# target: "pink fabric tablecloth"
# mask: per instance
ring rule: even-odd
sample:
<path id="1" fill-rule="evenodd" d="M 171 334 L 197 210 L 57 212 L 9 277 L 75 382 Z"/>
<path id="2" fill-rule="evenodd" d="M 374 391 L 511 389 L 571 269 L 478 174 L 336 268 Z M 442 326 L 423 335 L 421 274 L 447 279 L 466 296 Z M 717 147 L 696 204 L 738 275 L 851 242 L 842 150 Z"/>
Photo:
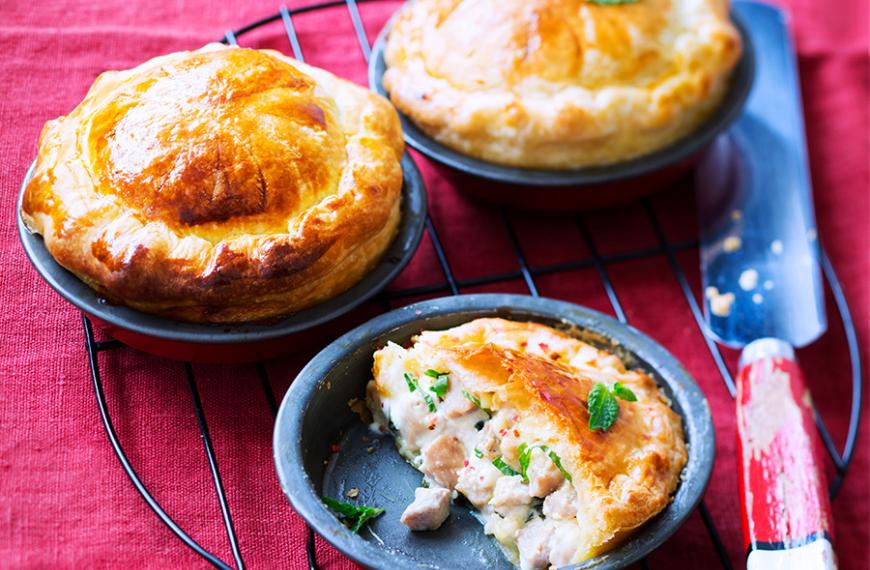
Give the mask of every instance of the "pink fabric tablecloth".
<path id="1" fill-rule="evenodd" d="M 242 25 L 278 11 L 277 3 L 247 1 L 79 2 L 9 0 L 0 11 L 0 195 L 5 205 L 0 212 L 0 320 L 3 378 L 0 387 L 0 567 L 196 567 L 206 565 L 159 522 L 132 487 L 108 445 L 91 390 L 79 314 L 50 290 L 27 264 L 15 231 L 15 201 L 22 176 L 35 153 L 37 136 L 45 121 L 72 110 L 101 70 L 130 67 L 158 54 L 196 47 Z M 830 3 L 796 0 L 789 3 L 799 54 L 819 231 L 852 303 L 866 362 L 868 331 L 868 233 L 870 222 L 868 178 L 868 9 L 864 0 Z M 181 364 L 122 350 L 106 354 L 101 360 L 111 412 L 130 459 L 160 503 L 200 543 L 226 560 L 231 559 Z M 253 366 L 194 366 L 244 559 L 250 568 L 304 567 L 305 528 L 280 492 L 271 460 L 271 415 Z M 717 464 L 705 499 L 733 565 L 743 566 L 735 466 L 733 405 L 664 258 L 656 257 L 612 265 L 609 270 L 631 322 L 654 336 L 686 364 L 710 399 L 718 436 Z M 468 200 L 418 156 L 430 193 L 431 210 L 457 277 L 463 279 L 518 268 L 495 209 Z M 848 416 L 848 360 L 839 323 L 832 313 L 832 331 L 801 354 L 816 401 L 837 441 L 842 442 Z M 856 457 L 834 508 L 837 547 L 844 569 L 868 567 L 868 456 L 866 415 Z M 298 17 L 296 23 L 308 61 L 361 83 L 366 72 L 346 10 L 340 8 Z M 521 243 L 532 266 L 582 258 L 588 254 L 571 218 L 513 215 Z M 601 251 L 613 253 L 656 243 L 641 207 L 630 206 L 586 217 Z M 715 553 L 698 512 L 674 537 L 648 559 L 652 568 L 716 567 Z M 592 268 L 538 278 L 541 293 L 611 312 L 605 292 Z M 652 200 L 673 239 L 692 239 L 694 231 L 691 194 L 684 184 Z M 395 287 L 444 281 L 428 238 Z M 274 390 L 279 398 L 310 353 L 268 364 Z M 360 9 L 371 39 L 400 2 L 365 3 Z M 244 38 L 243 45 L 290 50 L 279 24 Z M 318 538 L 318 559 L 323 568 L 345 568 L 353 565 Z M 697 288 L 697 251 L 681 253 L 681 261 Z M 466 290 L 526 292 L 521 280 Z M 379 311 L 368 306 L 347 319 L 348 326 Z M 733 368 L 734 353 L 725 354 Z"/>

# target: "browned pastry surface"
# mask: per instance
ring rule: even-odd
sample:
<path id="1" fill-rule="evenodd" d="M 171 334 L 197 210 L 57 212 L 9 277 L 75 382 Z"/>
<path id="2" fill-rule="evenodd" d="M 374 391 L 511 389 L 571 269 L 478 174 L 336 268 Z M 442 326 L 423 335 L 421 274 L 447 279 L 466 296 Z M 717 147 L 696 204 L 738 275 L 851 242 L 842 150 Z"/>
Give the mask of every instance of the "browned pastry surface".
<path id="1" fill-rule="evenodd" d="M 739 34 L 728 18 L 728 0 L 643 0 L 623 5 L 599 5 L 587 0 L 417 0 L 407 5 L 395 19 L 387 40 L 384 84 L 394 104 L 432 137 L 457 151 L 492 162 L 527 167 L 565 169 L 622 161 L 663 147 L 692 131 L 708 117 L 725 94 L 730 73 L 742 51 Z"/>
<path id="2" fill-rule="evenodd" d="M 238 322 L 279 317 L 329 298 L 353 285 L 373 266 L 394 236 L 398 225 L 402 177 L 399 161 L 404 148 L 396 113 L 385 100 L 355 85 L 275 52 L 214 45 L 192 52 L 180 52 L 153 59 L 131 70 L 102 73 L 83 101 L 71 114 L 47 123 L 41 135 L 35 173 L 25 190 L 22 214 L 29 229 L 44 236 L 47 248 L 57 261 L 114 302 L 181 320 L 208 322 Z"/>

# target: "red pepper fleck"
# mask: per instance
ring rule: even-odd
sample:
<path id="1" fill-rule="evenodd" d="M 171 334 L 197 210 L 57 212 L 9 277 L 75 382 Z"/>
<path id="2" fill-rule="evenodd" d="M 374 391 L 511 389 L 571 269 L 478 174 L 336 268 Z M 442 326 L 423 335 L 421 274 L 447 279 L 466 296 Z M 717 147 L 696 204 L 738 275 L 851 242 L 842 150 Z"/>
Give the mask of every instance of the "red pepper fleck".
<path id="1" fill-rule="evenodd" d="M 519 421 L 519 416 L 518 414 L 513 417 L 513 421 L 515 422 Z"/>
<path id="2" fill-rule="evenodd" d="M 463 465 L 464 467 L 468 467 L 469 463 L 468 459 L 464 460 Z"/>
<path id="3" fill-rule="evenodd" d="M 482 481 L 484 480 L 484 476 L 480 476 L 479 480 Z"/>
<path id="4" fill-rule="evenodd" d="M 499 434 L 502 436 L 506 435 L 507 431 L 507 429 L 505 428 L 503 428 L 499 430 Z"/>
<path id="5" fill-rule="evenodd" d="M 519 431 L 516 429 L 514 429 L 513 432 L 515 436 L 515 437 L 519 437 L 520 435 Z"/>
<path id="6" fill-rule="evenodd" d="M 332 453 L 338 453 L 341 449 L 340 445 L 336 444 L 332 444 L 330 448 Z"/>
<path id="7" fill-rule="evenodd" d="M 527 341 L 523 341 L 520 343 L 520 347 L 522 348 L 526 348 L 528 344 Z"/>
<path id="8" fill-rule="evenodd" d="M 545 343 L 542 342 L 538 344 L 540 348 L 543 352 L 547 352 L 549 349 L 548 345 Z"/>
<path id="9" fill-rule="evenodd" d="M 554 360 L 558 360 L 560 357 L 561 356 L 557 353 L 552 353 L 551 355 L 551 359 Z"/>

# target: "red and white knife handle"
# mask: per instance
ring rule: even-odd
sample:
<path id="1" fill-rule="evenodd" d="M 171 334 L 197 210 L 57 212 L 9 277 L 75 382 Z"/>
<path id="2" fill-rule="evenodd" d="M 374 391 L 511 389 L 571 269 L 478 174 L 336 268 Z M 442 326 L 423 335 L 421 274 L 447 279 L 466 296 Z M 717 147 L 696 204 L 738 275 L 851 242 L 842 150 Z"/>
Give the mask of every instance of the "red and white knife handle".
<path id="1" fill-rule="evenodd" d="M 741 356 L 737 388 L 737 418 L 739 481 L 745 546 L 748 552 L 747 570 L 778 569 L 834 570 L 837 566 L 832 546 L 832 521 L 826 480 L 821 455 L 821 443 L 814 424 L 812 401 L 791 345 L 778 339 L 764 338 L 747 345 Z"/>

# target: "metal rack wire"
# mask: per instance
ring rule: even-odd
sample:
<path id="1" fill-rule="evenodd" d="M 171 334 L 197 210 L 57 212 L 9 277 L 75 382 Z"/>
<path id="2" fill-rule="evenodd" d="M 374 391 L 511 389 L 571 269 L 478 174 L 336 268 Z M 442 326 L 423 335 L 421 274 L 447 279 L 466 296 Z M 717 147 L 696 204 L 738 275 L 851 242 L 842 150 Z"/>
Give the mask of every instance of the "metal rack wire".
<path id="1" fill-rule="evenodd" d="M 517 270 L 462 280 L 456 278 L 438 235 L 435 219 L 427 218 L 426 229 L 445 280 L 427 285 L 382 293 L 377 297 L 384 310 L 389 309 L 391 302 L 415 296 L 445 293 L 455 295 L 465 288 L 521 279 L 533 297 L 538 295 L 537 277 L 583 268 L 593 268 L 600 278 L 616 318 L 623 323 L 628 322 L 615 287 L 608 274 L 608 268 L 614 264 L 663 256 L 676 279 L 697 326 L 703 332 L 703 316 L 696 297 L 677 258 L 679 252 L 696 249 L 697 242 L 672 242 L 667 239 L 658 215 L 649 201 L 644 200 L 643 208 L 655 234 L 657 245 L 611 255 L 600 254 L 583 214 L 576 215 L 576 224 L 589 253 L 588 257 L 567 262 L 534 267 L 529 265 L 507 211 L 502 208 L 500 215 L 517 262 Z M 189 363 L 185 364 L 185 372 L 192 403 L 231 552 L 234 560 L 234 567 L 204 548 L 173 520 L 149 491 L 126 455 L 110 415 L 99 364 L 101 352 L 120 350 L 125 346 L 116 340 L 97 341 L 91 321 L 83 314 L 82 319 L 86 349 L 97 406 L 111 446 L 136 490 L 156 515 L 176 537 L 205 560 L 217 568 L 242 570 L 245 565 L 237 537 L 193 369 Z M 830 261 L 822 252 L 821 266 L 842 323 L 851 365 L 851 391 L 850 416 L 844 447 L 838 450 L 820 415 L 816 414 L 816 422 L 826 449 L 833 463 L 836 474 L 829 488 L 833 498 L 840 489 L 854 454 L 861 413 L 862 387 L 862 366 L 856 332 L 845 296 Z M 356 0 L 334 0 L 293 9 L 281 6 L 278 13 L 226 34 L 223 43 L 236 44 L 238 37 L 272 22 L 281 20 L 294 56 L 302 61 L 303 54 L 292 19 L 296 15 L 323 9 L 345 6 L 355 32 L 363 58 L 367 61 L 371 50 Z M 706 505 L 701 502 L 699 512 L 723 569 L 732 567 L 714 521 Z M 702 334 L 727 390 L 734 397 L 735 384 L 717 345 Z M 255 368 L 274 420 L 278 407 L 265 366 L 258 362 Z M 308 567 L 313 570 L 317 569 L 314 534 L 309 528 L 306 545 Z M 649 568 L 645 560 L 640 562 L 641 568 Z"/>

